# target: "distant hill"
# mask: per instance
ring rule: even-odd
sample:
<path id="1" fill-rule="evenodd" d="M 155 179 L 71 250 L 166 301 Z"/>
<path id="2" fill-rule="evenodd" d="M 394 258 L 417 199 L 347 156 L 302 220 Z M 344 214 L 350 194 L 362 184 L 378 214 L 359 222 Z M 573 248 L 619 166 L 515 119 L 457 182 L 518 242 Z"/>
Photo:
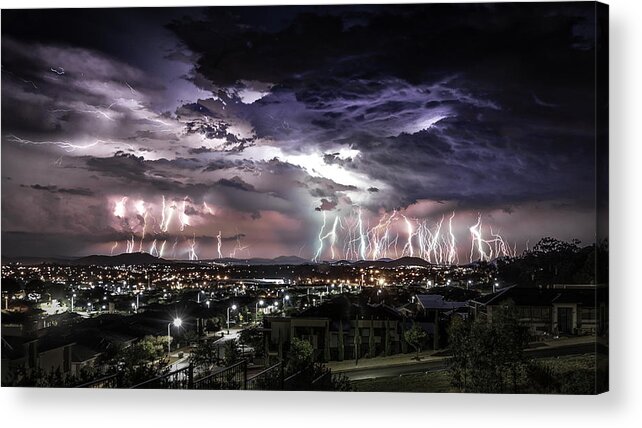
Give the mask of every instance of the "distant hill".
<path id="1" fill-rule="evenodd" d="M 355 266 L 364 267 L 373 267 L 386 268 L 403 267 L 414 266 L 429 267 L 433 265 L 425 260 L 421 258 L 417 257 L 402 257 L 396 260 L 386 259 L 381 259 L 374 261 L 362 260 L 351 263 Z"/>
<path id="2" fill-rule="evenodd" d="M 69 264 L 80 265 L 101 265 L 105 266 L 126 265 L 166 264 L 174 262 L 145 253 L 138 252 L 136 253 L 125 253 L 113 256 L 99 255 L 93 255 L 74 260 Z"/>
<path id="3" fill-rule="evenodd" d="M 310 260 L 295 256 L 280 256 L 273 259 L 263 258 L 237 259 L 239 258 L 227 258 L 204 260 L 204 262 L 211 262 L 234 265 L 296 265 L 311 264 Z"/>
<path id="4" fill-rule="evenodd" d="M 72 263 L 74 259 L 70 258 L 60 257 L 22 257 L 2 256 L 1 262 L 3 265 L 11 263 L 20 263 L 24 265 L 56 264 L 67 264 Z"/>
<path id="5" fill-rule="evenodd" d="M 196 261 L 178 260 L 169 260 L 153 256 L 148 253 L 125 253 L 113 256 L 101 255 L 92 255 L 76 259 L 68 258 L 32 258 L 2 257 L 2 263 L 18 262 L 32 265 L 45 263 L 65 265 L 78 265 L 82 266 L 95 265 L 109 266 L 124 265 L 171 264 L 187 263 L 192 264 L 215 263 L 230 265 L 253 265 L 257 266 L 284 265 L 296 266 L 309 264 L 324 265 L 387 268 L 414 266 L 431 267 L 431 263 L 417 257 L 402 257 L 398 259 L 383 258 L 376 260 L 368 260 L 350 261 L 346 260 L 315 262 L 296 256 L 280 256 L 272 259 L 268 258 L 250 258 L 246 259 L 232 258 L 209 259 Z"/>

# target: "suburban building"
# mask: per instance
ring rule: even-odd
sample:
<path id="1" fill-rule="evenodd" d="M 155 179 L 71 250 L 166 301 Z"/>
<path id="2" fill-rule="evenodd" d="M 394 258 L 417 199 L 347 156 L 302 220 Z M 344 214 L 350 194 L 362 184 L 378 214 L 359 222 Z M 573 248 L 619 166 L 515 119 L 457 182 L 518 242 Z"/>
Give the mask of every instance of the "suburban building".
<path id="1" fill-rule="evenodd" d="M 556 335 L 568 335 L 601 334 L 605 327 L 600 321 L 599 313 L 605 311 L 604 302 L 597 303 L 597 286 L 593 284 L 556 284 L 548 286 L 511 286 L 470 301 L 470 305 L 475 316 L 482 317 L 492 320 L 493 311 L 500 306 L 508 304 L 514 304 L 520 321 L 529 326 L 531 333 L 537 336 Z"/>

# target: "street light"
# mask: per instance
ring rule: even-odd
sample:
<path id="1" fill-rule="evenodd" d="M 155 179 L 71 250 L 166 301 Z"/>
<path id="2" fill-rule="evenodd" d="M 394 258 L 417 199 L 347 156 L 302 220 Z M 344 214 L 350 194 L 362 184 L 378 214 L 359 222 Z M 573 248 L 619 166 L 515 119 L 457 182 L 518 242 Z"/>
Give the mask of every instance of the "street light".
<path id="1" fill-rule="evenodd" d="M 283 305 L 285 309 L 285 302 L 288 301 L 289 301 L 290 297 L 289 295 L 285 295 L 283 298 Z"/>
<path id="2" fill-rule="evenodd" d="M 263 300 L 259 300 L 255 305 L 255 321 L 259 320 L 258 319 L 258 305 L 263 306 L 264 302 Z"/>
<path id="3" fill-rule="evenodd" d="M 175 318 L 173 321 L 168 323 L 168 358 L 170 357 L 171 347 L 171 330 L 170 330 L 172 323 L 175 327 L 179 328 L 182 324 L 182 320 L 179 318 Z"/>
<path id="4" fill-rule="evenodd" d="M 75 311 L 74 310 L 74 298 L 76 295 L 77 294 L 73 293 L 71 299 L 71 312 Z"/>
<path id="5" fill-rule="evenodd" d="M 230 310 L 236 310 L 237 308 L 237 306 L 235 305 L 231 305 L 233 306 L 227 308 L 227 334 L 229 334 L 230 322 Z"/>

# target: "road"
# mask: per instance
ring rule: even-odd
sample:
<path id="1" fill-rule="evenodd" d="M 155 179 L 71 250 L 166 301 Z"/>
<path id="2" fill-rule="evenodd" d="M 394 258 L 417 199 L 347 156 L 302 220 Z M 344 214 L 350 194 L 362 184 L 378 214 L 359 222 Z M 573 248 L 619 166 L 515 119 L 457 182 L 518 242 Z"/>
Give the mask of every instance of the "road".
<path id="1" fill-rule="evenodd" d="M 219 332 L 210 336 L 210 339 L 215 339 L 214 343 L 217 348 L 218 354 L 222 359 L 225 353 L 224 349 L 225 343 L 233 339 L 238 340 L 241 328 L 231 328 L 228 335 L 226 330 L 221 330 L 227 334 L 221 337 Z M 171 371 L 179 370 L 188 366 L 190 353 L 192 348 L 190 347 L 184 347 L 173 351 L 172 350 L 171 356 L 177 359 L 169 365 Z M 183 357 L 178 359 L 179 351 L 183 353 Z"/>
<path id="2" fill-rule="evenodd" d="M 353 369 L 340 372 L 351 380 L 360 380 L 383 377 L 399 376 L 413 374 L 418 374 L 446 369 L 446 358 L 402 365 L 373 367 L 360 369 Z M 531 358 L 544 358 L 560 356 L 591 354 L 595 353 L 595 345 L 590 343 L 562 347 L 540 348 L 526 351 L 526 355 Z"/>

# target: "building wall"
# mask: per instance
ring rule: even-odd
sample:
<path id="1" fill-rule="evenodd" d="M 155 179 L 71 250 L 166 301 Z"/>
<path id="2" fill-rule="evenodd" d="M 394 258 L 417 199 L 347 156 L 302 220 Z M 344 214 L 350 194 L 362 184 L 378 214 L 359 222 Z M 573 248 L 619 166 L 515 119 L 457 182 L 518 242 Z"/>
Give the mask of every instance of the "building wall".
<path id="1" fill-rule="evenodd" d="M 38 363 L 39 367 L 47 372 L 55 371 L 59 369 L 63 373 L 67 373 L 71 371 L 71 345 L 58 348 L 56 348 L 39 353 Z"/>
<path id="2" fill-rule="evenodd" d="M 307 340 L 312 344 L 316 355 L 319 360 L 325 360 L 329 353 L 329 360 L 337 360 L 339 355 L 339 331 L 330 330 L 330 320 L 326 318 L 275 318 L 267 320 L 270 330 L 266 334 L 269 343 L 270 351 L 274 355 L 278 354 L 279 340 L 284 344 L 290 341 L 292 337 Z M 359 330 L 359 337 L 356 341 L 359 349 L 359 358 L 370 354 L 370 345 L 374 343 L 376 356 L 385 352 L 385 338 L 386 320 L 362 320 L 351 320 L 343 322 L 344 332 L 343 338 L 344 350 L 344 359 L 350 359 L 355 358 L 355 334 L 357 325 Z M 388 321 L 390 340 L 390 354 L 400 353 L 401 348 L 400 344 L 401 338 L 399 322 L 395 320 Z M 369 340 L 373 333 L 373 341 Z"/>
<path id="3" fill-rule="evenodd" d="M 571 310 L 571 334 L 595 334 L 597 326 L 597 316 L 596 309 L 592 307 L 587 307 L 574 303 L 562 303 L 549 306 L 528 306 L 522 305 L 516 306 L 518 317 L 521 323 L 529 327 L 531 334 L 536 335 L 543 333 L 554 334 L 558 333 L 560 328 L 558 324 L 558 313 L 561 308 L 567 308 Z M 492 315 L 495 305 L 490 305 L 486 307 L 486 314 L 488 321 L 492 320 Z"/>

